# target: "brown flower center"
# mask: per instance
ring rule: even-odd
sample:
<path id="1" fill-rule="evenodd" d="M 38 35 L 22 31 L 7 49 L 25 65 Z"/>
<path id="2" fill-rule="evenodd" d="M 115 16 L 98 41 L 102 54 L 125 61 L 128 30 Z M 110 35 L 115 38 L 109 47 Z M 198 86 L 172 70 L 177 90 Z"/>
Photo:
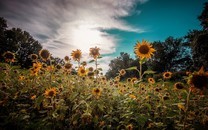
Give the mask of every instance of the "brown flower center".
<path id="1" fill-rule="evenodd" d="M 149 47 L 146 45 L 141 45 L 139 48 L 139 52 L 142 54 L 148 54 L 149 50 Z"/>

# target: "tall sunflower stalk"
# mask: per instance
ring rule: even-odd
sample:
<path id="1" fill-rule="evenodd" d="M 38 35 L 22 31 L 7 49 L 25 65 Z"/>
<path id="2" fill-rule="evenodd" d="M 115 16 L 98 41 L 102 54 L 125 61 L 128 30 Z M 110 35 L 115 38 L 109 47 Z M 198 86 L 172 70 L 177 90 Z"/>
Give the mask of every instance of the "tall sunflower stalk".
<path id="1" fill-rule="evenodd" d="M 154 48 L 153 49 L 151 44 L 150 46 L 150 43 L 145 40 L 142 40 L 141 44 L 140 42 L 137 42 L 137 43 L 134 48 L 134 51 L 136 55 L 140 60 L 139 61 L 140 66 L 139 71 L 139 77 L 141 81 L 142 79 L 142 75 L 143 77 L 142 70 L 142 66 L 146 61 L 147 59 L 151 58 L 151 57 L 156 50 Z"/>
<path id="2" fill-rule="evenodd" d="M 82 56 L 82 54 L 81 50 L 77 49 L 78 50 L 72 51 L 71 55 L 74 61 L 77 61 L 78 65 L 78 69 L 80 66 L 80 60 Z"/>
<path id="3" fill-rule="evenodd" d="M 96 47 L 92 48 L 90 48 L 90 57 L 91 55 L 94 59 L 95 63 L 95 68 L 96 66 L 95 71 L 96 80 L 97 82 L 98 74 L 98 67 L 97 69 L 98 65 L 97 60 L 99 58 L 100 54 L 99 52 L 100 48 Z"/>

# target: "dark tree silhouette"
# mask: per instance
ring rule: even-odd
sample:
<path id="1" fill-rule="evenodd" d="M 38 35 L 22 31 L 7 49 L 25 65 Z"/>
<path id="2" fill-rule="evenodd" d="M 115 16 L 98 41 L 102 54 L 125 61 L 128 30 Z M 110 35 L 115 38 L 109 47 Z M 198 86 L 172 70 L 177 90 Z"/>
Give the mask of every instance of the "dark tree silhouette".
<path id="1" fill-rule="evenodd" d="M 31 54 L 38 54 L 39 50 L 43 49 L 42 48 L 41 44 L 32 37 L 28 32 L 24 31 L 23 31 L 19 28 L 13 28 L 9 30 L 6 29 L 7 25 L 4 19 L 2 18 L 1 18 L 0 22 L 1 31 L 0 29 L 1 34 L 0 47 L 0 55 L 2 56 L 3 53 L 7 51 L 11 51 L 11 52 L 15 53 L 17 61 L 18 64 L 23 67 L 27 67 L 31 65 L 31 60 L 27 57 Z M 3 57 L 1 57 L 1 62 L 3 59 Z"/>

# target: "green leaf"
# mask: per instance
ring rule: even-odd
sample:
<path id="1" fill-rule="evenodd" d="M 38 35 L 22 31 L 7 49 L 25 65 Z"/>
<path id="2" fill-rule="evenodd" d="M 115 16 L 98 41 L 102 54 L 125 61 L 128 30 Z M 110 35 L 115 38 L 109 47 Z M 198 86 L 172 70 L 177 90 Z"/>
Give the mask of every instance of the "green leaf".
<path id="1" fill-rule="evenodd" d="M 126 69 L 127 70 L 137 70 L 137 67 L 135 66 L 131 67 Z"/>
<path id="2" fill-rule="evenodd" d="M 96 69 L 102 71 L 102 68 L 98 68 Z"/>
<path id="3" fill-rule="evenodd" d="M 146 72 L 145 70 L 143 74 L 153 74 L 157 72 L 151 70 L 147 70 Z"/>
<path id="4" fill-rule="evenodd" d="M 91 63 L 95 61 L 96 60 L 90 60 L 89 63 Z"/>
<path id="5" fill-rule="evenodd" d="M 38 108 L 40 108 L 40 105 L 44 98 L 45 97 L 41 95 L 41 96 L 38 97 L 35 102 L 35 106 Z"/>
<path id="6" fill-rule="evenodd" d="M 98 59 L 102 58 L 102 56 L 99 56 Z"/>

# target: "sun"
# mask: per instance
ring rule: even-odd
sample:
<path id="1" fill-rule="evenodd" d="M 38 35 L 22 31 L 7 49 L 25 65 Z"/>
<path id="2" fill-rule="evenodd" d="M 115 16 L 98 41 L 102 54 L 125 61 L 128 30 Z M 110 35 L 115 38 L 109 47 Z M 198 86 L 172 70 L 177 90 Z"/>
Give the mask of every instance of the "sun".
<path id="1" fill-rule="evenodd" d="M 89 25 L 82 25 L 78 27 L 77 28 L 77 29 L 73 31 L 73 37 L 72 35 L 73 39 L 73 43 L 76 43 L 76 47 L 80 49 L 81 50 L 86 53 L 87 52 L 89 51 L 89 47 L 95 46 L 102 42 L 102 33 L 98 30 Z"/>

